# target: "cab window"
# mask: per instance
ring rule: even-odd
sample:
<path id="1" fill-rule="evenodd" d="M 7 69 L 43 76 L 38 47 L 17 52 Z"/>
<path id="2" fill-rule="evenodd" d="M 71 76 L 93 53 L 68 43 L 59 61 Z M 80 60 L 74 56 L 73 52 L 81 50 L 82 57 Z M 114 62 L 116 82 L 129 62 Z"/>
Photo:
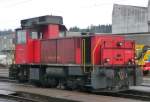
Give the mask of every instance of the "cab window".
<path id="1" fill-rule="evenodd" d="M 32 39 L 38 39 L 38 33 L 36 32 L 31 32 L 30 35 Z"/>
<path id="2" fill-rule="evenodd" d="M 42 35 L 44 35 L 40 32 L 39 32 L 34 31 L 30 32 L 30 37 L 33 39 L 42 39 Z"/>
<path id="3" fill-rule="evenodd" d="M 26 43 L 26 31 L 22 30 L 18 31 L 17 32 L 17 44 L 22 44 Z"/>

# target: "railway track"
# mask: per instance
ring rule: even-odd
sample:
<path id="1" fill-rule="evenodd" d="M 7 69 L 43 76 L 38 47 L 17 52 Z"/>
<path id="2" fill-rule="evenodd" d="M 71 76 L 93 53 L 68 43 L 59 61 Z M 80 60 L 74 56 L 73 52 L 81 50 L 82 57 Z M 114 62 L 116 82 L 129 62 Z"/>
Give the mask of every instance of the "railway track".
<path id="1" fill-rule="evenodd" d="M 141 84 L 143 85 L 139 85 L 145 87 L 150 87 L 150 84 Z"/>
<path id="2" fill-rule="evenodd" d="M 141 91 L 133 90 L 126 90 L 128 91 L 117 92 L 111 93 L 113 92 L 109 93 L 111 92 L 107 93 L 103 93 L 105 92 L 99 93 L 95 93 L 99 95 L 109 96 L 116 97 L 125 98 L 139 100 L 145 101 L 149 101 L 150 102 L 150 92 Z"/>
<path id="3" fill-rule="evenodd" d="M 7 94 L 0 94 L 0 98 L 7 100 L 8 100 L 12 101 L 10 100 L 17 102 L 79 102 L 77 101 L 69 100 L 65 99 L 61 99 L 52 97 L 46 96 L 35 94 L 23 92 L 13 92 L 15 93 Z"/>
<path id="4" fill-rule="evenodd" d="M 116 95 L 126 98 L 136 99 L 137 100 L 150 101 L 150 92 L 141 91 L 133 90 L 127 90 L 129 91 L 125 91 L 117 93 L 116 94 Z"/>
<path id="5" fill-rule="evenodd" d="M 0 75 L 0 82 L 13 82 L 11 83 L 16 82 L 18 82 L 16 80 L 12 80 L 7 77 L 1 77 Z"/>
<path id="6" fill-rule="evenodd" d="M 0 94 L 0 98 L 4 99 L 11 100 L 18 102 L 41 102 L 36 100 L 20 97 L 11 95 L 8 95 Z"/>
<path id="7" fill-rule="evenodd" d="M 113 92 L 97 92 L 93 94 L 100 95 L 108 96 L 117 97 L 124 98 L 133 99 L 145 101 L 150 101 L 150 92 L 141 91 L 133 90 L 129 90 L 127 91 L 123 91 L 116 93 L 118 92 L 111 93 Z M 6 95 L 0 94 L 0 99 L 1 97 L 4 98 L 2 97 L 13 99 L 18 98 L 19 100 L 23 100 L 23 102 L 71 102 L 69 101 L 57 101 L 55 100 L 56 99 L 52 100 L 52 97 L 51 99 L 52 101 L 47 101 L 48 99 L 49 98 L 45 96 L 46 97 L 42 96 L 33 94 L 31 95 L 31 94 L 29 95 L 29 93 L 19 92 L 16 93 L 12 95 Z M 4 82 L 17 83 L 20 85 L 31 85 L 27 83 L 21 84 L 16 81 L 9 80 L 8 78 L 0 78 L 0 81 Z M 33 101 L 33 97 L 35 97 L 35 95 L 37 99 L 37 96 L 41 98 L 41 97 L 45 97 L 42 99 L 47 99 L 47 100 L 43 101 L 43 100 L 38 101 L 40 100 L 38 99 L 39 100 L 35 99 Z M 33 96 L 32 97 L 32 100 L 30 97 L 28 100 L 28 97 L 26 99 L 26 96 Z M 141 85 L 142 86 L 148 87 L 149 86 Z M 22 96 L 23 94 L 23 98 Z"/>

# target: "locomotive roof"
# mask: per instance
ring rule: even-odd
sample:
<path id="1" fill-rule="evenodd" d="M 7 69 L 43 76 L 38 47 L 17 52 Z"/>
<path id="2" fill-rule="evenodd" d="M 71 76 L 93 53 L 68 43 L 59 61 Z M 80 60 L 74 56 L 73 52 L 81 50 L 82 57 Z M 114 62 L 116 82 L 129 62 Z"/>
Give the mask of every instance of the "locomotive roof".
<path id="1" fill-rule="evenodd" d="M 31 18 L 27 19 L 21 20 L 21 27 L 24 28 L 32 28 L 34 26 L 43 25 L 52 24 L 56 24 L 63 25 L 63 18 L 60 16 L 46 15 L 47 16 L 43 16 Z"/>
<path id="2" fill-rule="evenodd" d="M 94 34 L 92 35 L 88 35 L 74 36 L 68 36 L 55 38 L 47 39 L 40 39 L 43 40 L 47 40 L 58 39 L 62 39 L 67 38 L 65 39 L 76 38 L 84 38 L 89 37 L 100 36 L 105 37 L 103 36 L 108 37 L 125 37 L 122 35 L 117 35 L 111 34 L 105 35 L 107 34 L 103 34 L 97 35 L 99 34 Z"/>

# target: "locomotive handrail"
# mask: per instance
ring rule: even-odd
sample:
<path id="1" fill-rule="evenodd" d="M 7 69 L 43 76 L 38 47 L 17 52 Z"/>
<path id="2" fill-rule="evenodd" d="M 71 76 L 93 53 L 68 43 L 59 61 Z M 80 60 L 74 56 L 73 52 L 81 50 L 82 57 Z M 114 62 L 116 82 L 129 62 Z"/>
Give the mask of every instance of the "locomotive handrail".
<path id="1" fill-rule="evenodd" d="M 82 57 L 83 67 L 84 73 L 88 73 L 86 72 L 85 63 L 85 39 L 82 39 Z"/>
<path id="2" fill-rule="evenodd" d="M 94 65 L 95 61 L 96 60 L 94 60 L 96 48 L 98 47 L 99 43 L 101 40 L 100 38 L 96 43 L 96 44 L 93 50 L 92 57 L 93 61 L 92 65 L 93 65 L 92 71 L 94 72 L 94 68 L 95 64 Z"/>

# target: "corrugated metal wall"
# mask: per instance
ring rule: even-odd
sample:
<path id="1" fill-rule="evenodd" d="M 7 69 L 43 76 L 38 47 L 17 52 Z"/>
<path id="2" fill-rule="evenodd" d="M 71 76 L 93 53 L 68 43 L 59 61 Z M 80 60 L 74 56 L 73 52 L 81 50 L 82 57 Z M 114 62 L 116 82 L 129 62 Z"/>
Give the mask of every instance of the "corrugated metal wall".
<path id="1" fill-rule="evenodd" d="M 148 32 L 148 14 L 147 7 L 139 7 L 133 6 L 123 5 L 119 5 L 115 4 L 113 9 L 112 18 L 112 33 L 131 33 L 144 32 Z"/>

